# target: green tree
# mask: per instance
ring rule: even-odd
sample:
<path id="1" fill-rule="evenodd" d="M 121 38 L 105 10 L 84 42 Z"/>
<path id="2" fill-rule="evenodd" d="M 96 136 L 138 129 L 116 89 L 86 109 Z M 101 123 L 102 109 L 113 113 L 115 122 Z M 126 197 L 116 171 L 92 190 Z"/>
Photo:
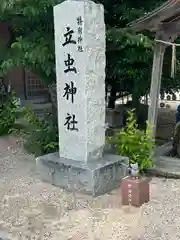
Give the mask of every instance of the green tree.
<path id="1" fill-rule="evenodd" d="M 126 27 L 128 23 L 141 16 L 164 2 L 164 0 L 139 1 L 129 0 L 98 0 L 104 5 L 105 11 L 105 18 L 107 33 L 107 50 L 106 55 L 107 59 L 106 76 L 106 83 L 112 87 L 112 100 L 110 105 L 113 107 L 117 91 L 132 93 L 134 100 L 148 92 L 150 85 L 153 51 L 154 44 L 153 39 L 153 34 L 149 33 L 143 34 L 135 34 Z M 20 65 L 40 75 L 42 81 L 48 83 L 55 81 L 55 62 L 54 37 L 53 14 L 53 6 L 58 3 L 62 2 L 62 0 L 1 0 L 0 5 L 0 20 L 8 22 L 11 32 L 11 40 L 8 49 L 0 68 L 3 75 L 12 67 Z M 162 87 L 170 89 L 178 86 L 176 79 L 170 83 L 168 75 L 170 71 L 166 71 Z M 170 58 L 166 58 L 167 65 L 169 65 Z"/>
<path id="2" fill-rule="evenodd" d="M 153 39 L 154 35 L 147 32 L 145 36 L 143 33 L 134 35 L 127 27 L 127 24 L 138 18 L 142 16 L 146 13 L 152 10 L 152 6 L 155 7 L 163 2 L 155 0 L 150 2 L 137 1 L 129 0 L 113 1 L 112 5 L 110 1 L 105 0 L 100 2 L 104 3 L 106 11 L 105 20 L 106 18 L 107 34 L 107 67 L 106 71 L 107 75 L 107 82 L 111 87 L 112 100 L 108 106 L 113 107 L 116 96 L 116 90 L 132 94 L 133 96 L 133 100 L 139 99 L 139 97 L 144 95 L 148 92 L 150 85 L 150 80 L 152 67 L 153 51 L 154 44 Z"/>
<path id="3" fill-rule="evenodd" d="M 165 0 L 140 1 L 126 0 L 122 0 L 120 1 L 114 0 L 113 3 L 107 0 L 102 0 L 106 10 L 105 15 L 107 30 L 107 78 L 107 82 L 112 88 L 112 102 L 109 103 L 112 108 L 114 104 L 114 99 L 116 99 L 116 92 L 119 91 L 126 92 L 132 94 L 134 100 L 135 100 L 149 92 L 153 58 L 154 40 L 154 34 L 147 31 L 136 35 L 127 28 L 127 24 L 138 18 L 143 16 L 143 15 L 164 3 Z M 162 90 L 167 91 L 175 91 L 180 88 L 180 83 L 179 79 L 180 75 L 179 66 L 175 79 L 170 79 L 171 63 L 171 58 L 172 54 L 171 47 L 167 47 L 165 55 L 162 79 Z M 177 61 L 180 56 L 180 50 L 177 49 Z"/>
<path id="4" fill-rule="evenodd" d="M 30 70 L 40 75 L 42 81 L 49 83 L 55 80 L 55 62 L 54 37 L 53 14 L 53 5 L 57 4 L 60 1 L 48 0 L 29 0 L 25 1 L 13 0 L 2 0 L 0 3 L 0 20 L 8 23 L 11 33 L 11 40 L 9 46 L 7 55 L 1 65 L 1 70 L 5 75 L 9 69 L 15 66 L 19 66 L 21 65 Z"/>

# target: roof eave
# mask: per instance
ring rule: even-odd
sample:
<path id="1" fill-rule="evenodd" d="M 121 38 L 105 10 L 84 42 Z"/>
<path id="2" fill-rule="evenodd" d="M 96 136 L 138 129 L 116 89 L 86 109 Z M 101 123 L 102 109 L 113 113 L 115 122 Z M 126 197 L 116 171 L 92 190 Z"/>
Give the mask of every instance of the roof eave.
<path id="1" fill-rule="evenodd" d="M 172 16 L 179 11 L 180 11 L 180 0 L 170 0 L 166 2 L 158 8 L 157 8 L 153 11 L 140 18 L 135 21 L 128 24 L 128 27 L 137 32 L 144 31 L 142 30 L 148 29 L 151 31 L 155 31 L 157 30 L 160 23 L 166 19 Z M 175 12 L 171 10 L 175 9 Z"/>

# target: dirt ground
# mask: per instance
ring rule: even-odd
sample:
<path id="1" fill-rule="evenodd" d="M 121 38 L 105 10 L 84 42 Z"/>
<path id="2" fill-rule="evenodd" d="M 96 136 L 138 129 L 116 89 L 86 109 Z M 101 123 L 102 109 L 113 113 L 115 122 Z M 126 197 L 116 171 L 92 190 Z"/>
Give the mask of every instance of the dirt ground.
<path id="1" fill-rule="evenodd" d="M 172 240 L 180 239 L 180 180 L 153 179 L 150 184 L 151 197 L 150 202 L 140 208 L 136 208 L 129 206 L 122 206 L 121 203 L 120 189 L 117 189 L 110 193 L 93 199 L 92 197 L 75 193 L 70 193 L 58 188 L 42 182 L 36 172 L 35 161 L 34 157 L 24 152 L 16 139 L 12 137 L 0 138 L 0 237 L 2 233 L 8 233 L 10 239 L 41 239 L 45 240 L 49 239 L 58 240 L 137 240 L 163 239 Z"/>

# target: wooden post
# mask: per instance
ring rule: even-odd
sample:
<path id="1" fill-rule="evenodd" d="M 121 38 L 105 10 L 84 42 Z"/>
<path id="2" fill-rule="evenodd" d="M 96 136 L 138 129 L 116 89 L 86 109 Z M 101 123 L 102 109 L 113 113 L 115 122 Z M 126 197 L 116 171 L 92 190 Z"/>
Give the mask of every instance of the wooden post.
<path id="1" fill-rule="evenodd" d="M 151 84 L 150 95 L 150 102 L 148 114 L 148 122 L 153 125 L 152 133 L 155 138 L 156 131 L 156 128 L 158 112 L 158 108 L 159 98 L 161 83 L 162 72 L 164 55 L 165 49 L 165 45 L 162 43 L 156 43 L 154 52 L 154 56 L 152 72 Z"/>

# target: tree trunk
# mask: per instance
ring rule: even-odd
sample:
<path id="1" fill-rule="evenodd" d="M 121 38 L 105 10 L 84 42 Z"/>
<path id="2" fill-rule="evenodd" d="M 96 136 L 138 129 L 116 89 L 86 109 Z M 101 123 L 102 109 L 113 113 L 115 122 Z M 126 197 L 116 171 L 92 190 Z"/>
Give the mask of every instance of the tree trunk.
<path id="1" fill-rule="evenodd" d="M 139 98 L 140 97 L 136 97 L 138 96 L 134 93 L 132 93 L 132 104 L 133 108 L 137 108 L 136 109 L 138 108 L 140 103 Z"/>
<path id="2" fill-rule="evenodd" d="M 116 91 L 116 86 L 112 86 L 111 91 L 110 98 L 109 99 L 108 108 L 114 109 L 115 107 L 116 95 L 117 89 Z"/>
<path id="3" fill-rule="evenodd" d="M 107 104 L 108 97 L 107 93 L 108 95 L 108 85 L 106 83 L 105 88 L 105 100 Z"/>
<path id="4" fill-rule="evenodd" d="M 55 83 L 48 86 L 49 88 L 50 100 L 52 104 L 52 114 L 53 120 L 56 124 L 57 122 L 57 93 L 56 84 Z"/>
<path id="5" fill-rule="evenodd" d="M 140 99 L 135 93 L 133 94 L 132 95 L 132 108 L 136 109 L 135 110 L 137 123 L 139 128 L 143 130 L 145 130 L 147 126 L 146 125 L 147 118 L 148 112 L 148 105 L 147 107 L 144 105 L 140 103 Z"/>

